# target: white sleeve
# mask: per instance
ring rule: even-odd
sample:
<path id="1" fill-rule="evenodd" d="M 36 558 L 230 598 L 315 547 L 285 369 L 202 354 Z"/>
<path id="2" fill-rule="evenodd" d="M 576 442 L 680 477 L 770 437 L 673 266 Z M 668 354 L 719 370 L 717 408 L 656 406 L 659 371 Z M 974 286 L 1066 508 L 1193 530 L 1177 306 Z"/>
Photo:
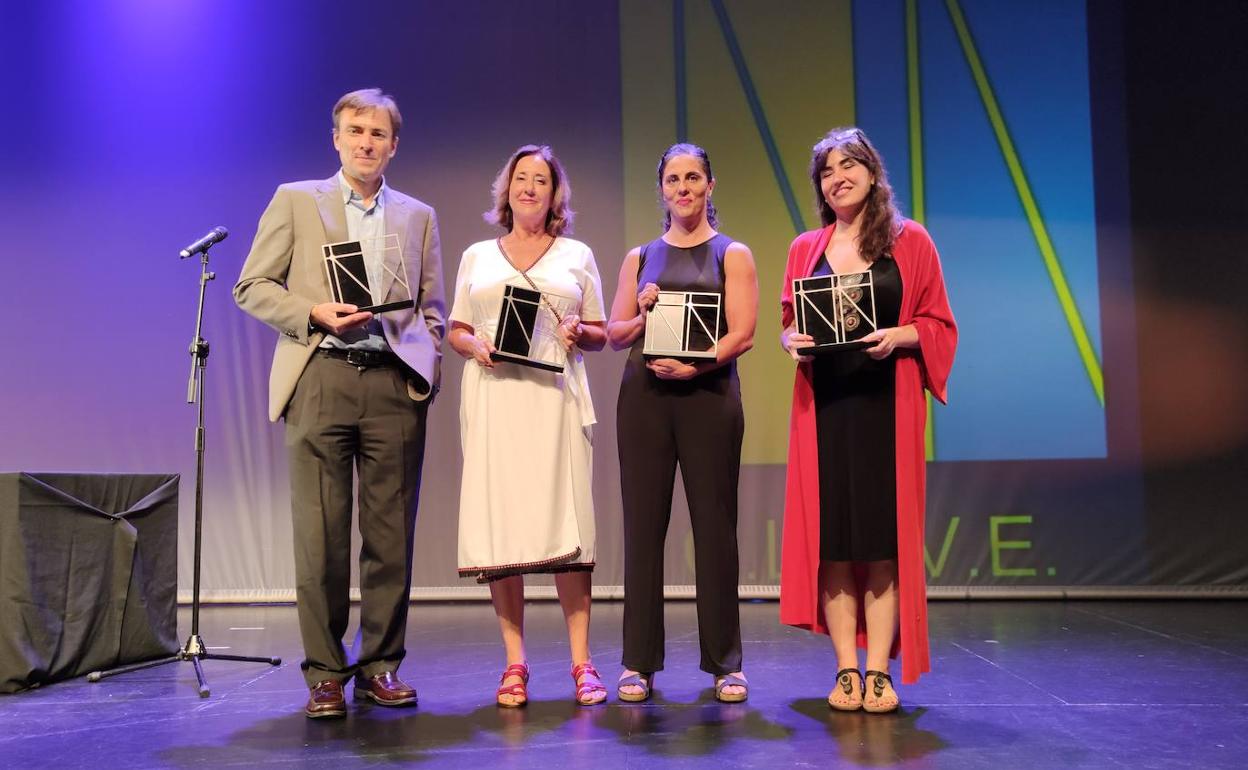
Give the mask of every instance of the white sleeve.
<path id="1" fill-rule="evenodd" d="M 469 247 L 462 255 L 457 274 L 453 304 L 449 320 L 473 326 L 473 313 L 470 296 L 471 280 L 475 258 L 473 247 Z"/>

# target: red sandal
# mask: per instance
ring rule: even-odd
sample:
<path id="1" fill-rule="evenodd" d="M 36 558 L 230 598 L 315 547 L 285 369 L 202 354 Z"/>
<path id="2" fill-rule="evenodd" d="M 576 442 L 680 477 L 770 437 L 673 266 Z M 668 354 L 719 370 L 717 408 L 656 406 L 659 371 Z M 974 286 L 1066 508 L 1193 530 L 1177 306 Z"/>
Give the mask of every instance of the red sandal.
<path id="1" fill-rule="evenodd" d="M 602 684 L 600 675 L 590 662 L 573 665 L 571 673 L 575 686 L 575 699 L 578 704 L 584 706 L 598 705 L 606 701 L 607 693 L 606 687 Z M 599 681 L 596 683 L 582 683 L 582 677 L 591 676 Z"/>
<path id="2" fill-rule="evenodd" d="M 529 679 L 529 670 L 526 663 L 508 665 L 500 679 L 500 685 L 496 694 L 496 701 L 498 706 L 508 708 L 518 708 L 524 706 L 527 702 L 527 683 Z M 514 676 L 518 677 L 523 681 L 510 685 L 503 685 L 506 679 Z M 516 699 L 512 702 L 502 701 L 502 696 L 511 696 Z"/>

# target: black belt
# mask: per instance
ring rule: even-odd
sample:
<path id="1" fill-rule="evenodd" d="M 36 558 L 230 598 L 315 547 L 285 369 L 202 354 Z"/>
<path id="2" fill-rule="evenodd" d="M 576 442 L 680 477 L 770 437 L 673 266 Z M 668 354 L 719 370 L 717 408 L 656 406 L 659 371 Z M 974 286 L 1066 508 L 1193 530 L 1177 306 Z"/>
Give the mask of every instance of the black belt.
<path id="1" fill-rule="evenodd" d="M 399 367 L 401 359 L 391 351 L 378 351 L 358 349 L 331 348 L 318 348 L 320 354 L 345 361 L 352 365 L 363 368 L 368 367 Z"/>

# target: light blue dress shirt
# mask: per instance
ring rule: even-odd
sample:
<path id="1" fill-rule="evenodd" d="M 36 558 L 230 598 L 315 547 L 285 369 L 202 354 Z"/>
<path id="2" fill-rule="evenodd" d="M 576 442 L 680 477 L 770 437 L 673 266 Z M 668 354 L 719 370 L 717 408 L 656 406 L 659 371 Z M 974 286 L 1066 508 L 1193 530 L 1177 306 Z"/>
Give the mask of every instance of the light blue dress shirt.
<path id="1" fill-rule="evenodd" d="M 381 299 L 378 295 L 383 283 L 383 246 L 385 233 L 385 219 L 384 212 L 386 189 L 384 179 L 371 205 L 366 207 L 364 199 L 349 184 L 341 169 L 337 176 L 342 193 L 348 233 L 348 240 L 361 242 L 368 279 L 374 303 L 380 303 Z M 379 319 L 375 316 L 366 325 L 349 330 L 338 336 L 327 333 L 320 347 L 382 351 L 389 351 Z"/>

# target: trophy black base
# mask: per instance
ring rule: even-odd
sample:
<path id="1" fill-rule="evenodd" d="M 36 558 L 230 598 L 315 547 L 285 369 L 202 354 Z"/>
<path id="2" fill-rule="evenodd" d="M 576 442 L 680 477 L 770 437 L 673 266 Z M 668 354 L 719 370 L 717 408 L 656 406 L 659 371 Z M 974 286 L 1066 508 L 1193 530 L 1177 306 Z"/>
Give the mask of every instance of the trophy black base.
<path id="1" fill-rule="evenodd" d="M 715 360 L 717 357 L 717 351 L 680 351 L 678 352 L 643 352 L 643 357 L 647 359 L 672 358 L 687 363 L 695 363 L 700 361 Z"/>
<path id="2" fill-rule="evenodd" d="M 500 362 L 511 363 L 561 374 L 565 371 L 563 366 L 508 353 L 502 352 L 497 350 L 491 353 L 491 360 L 497 363 Z"/>
<path id="3" fill-rule="evenodd" d="M 368 306 L 363 306 L 359 307 L 357 312 L 369 312 L 374 314 L 378 314 L 392 311 L 412 308 L 416 305 L 412 299 L 404 300 Z"/>
<path id="4" fill-rule="evenodd" d="M 796 349 L 797 354 L 804 356 L 817 356 L 846 351 L 862 350 L 868 347 L 868 343 L 861 341 L 850 341 L 842 343 L 832 343 L 821 345 L 810 346 Z"/>

